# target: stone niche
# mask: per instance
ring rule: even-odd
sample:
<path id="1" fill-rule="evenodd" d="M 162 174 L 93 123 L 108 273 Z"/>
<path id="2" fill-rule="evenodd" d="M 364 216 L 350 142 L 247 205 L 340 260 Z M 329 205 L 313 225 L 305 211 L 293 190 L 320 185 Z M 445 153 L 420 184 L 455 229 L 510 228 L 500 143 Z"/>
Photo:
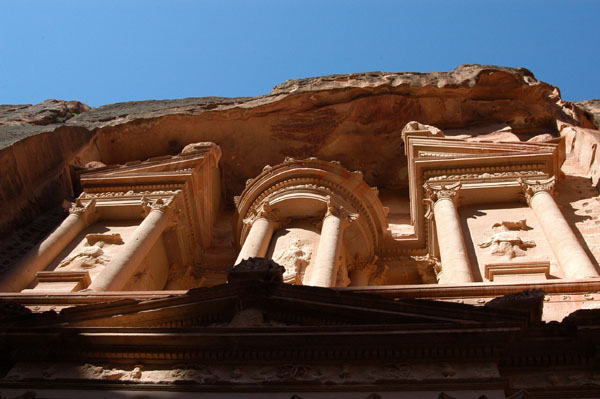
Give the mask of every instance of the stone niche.
<path id="1" fill-rule="evenodd" d="M 465 206 L 460 209 L 461 224 L 475 281 L 490 281 L 497 282 L 520 281 L 536 281 L 560 278 L 564 278 L 564 274 L 558 263 L 539 223 L 532 209 L 523 204 L 513 203 L 503 203 L 484 206 Z"/>
<path id="2" fill-rule="evenodd" d="M 179 155 L 161 157 L 115 166 L 97 165 L 80 173 L 79 180 L 83 191 L 71 208 L 69 216 L 0 281 L 0 291 L 78 291 L 84 289 L 96 291 L 121 291 L 163 290 L 167 284 L 176 287 L 178 283 L 173 276 L 180 276 L 199 262 L 205 249 L 211 245 L 212 231 L 219 208 L 221 191 L 218 163 L 221 155 L 220 148 L 213 143 L 196 143 L 186 146 Z"/>
<path id="3" fill-rule="evenodd" d="M 289 158 L 275 167 L 266 166 L 261 174 L 248 182 L 240 197 L 236 197 L 236 213 L 234 223 L 234 235 L 241 248 L 236 264 L 245 259 L 258 256 L 271 258 L 285 267 L 284 280 L 288 283 L 330 287 L 352 285 L 366 285 L 377 272 L 375 250 L 387 231 L 387 209 L 380 202 L 377 189 L 368 186 L 364 181 L 360 172 L 350 172 L 336 162 L 326 162 L 315 159 L 297 160 Z"/>

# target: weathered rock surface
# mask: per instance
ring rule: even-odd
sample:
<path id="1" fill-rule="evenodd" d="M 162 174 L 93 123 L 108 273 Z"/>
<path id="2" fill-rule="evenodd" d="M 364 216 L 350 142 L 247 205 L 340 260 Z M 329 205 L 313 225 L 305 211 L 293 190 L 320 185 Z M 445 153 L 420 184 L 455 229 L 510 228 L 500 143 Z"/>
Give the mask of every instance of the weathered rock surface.
<path id="1" fill-rule="evenodd" d="M 62 123 L 71 118 L 92 108 L 78 101 L 68 101 L 49 99 L 39 104 L 33 105 L 0 105 L 0 124 L 9 126 L 30 125 L 46 125 Z"/>
<path id="2" fill-rule="evenodd" d="M 525 141 L 541 134 L 558 135 L 556 120 L 578 127 L 595 129 L 590 112 L 561 100 L 558 88 L 539 81 L 527 69 L 472 65 L 462 65 L 451 72 L 419 73 L 395 73 L 373 72 L 291 80 L 276 86 L 269 94 L 251 98 L 226 98 L 212 97 L 175 100 L 118 103 L 89 110 L 81 103 L 50 100 L 35 106 L 2 106 L 0 110 L 0 178 L 3 182 L 0 199 L 6 206 L 0 221 L 0 233 L 40 211 L 32 204 L 47 204 L 69 196 L 70 170 L 66 164 L 82 167 L 92 161 L 115 164 L 167 154 L 176 154 L 188 143 L 207 141 L 216 142 L 222 148 L 221 168 L 224 172 L 227 200 L 241 192 L 247 179 L 258 175 L 265 164 L 278 164 L 287 156 L 302 158 L 312 156 L 326 160 L 337 160 L 350 170 L 361 170 L 368 185 L 402 189 L 406 184 L 406 174 L 400 170 L 390 170 L 389 164 L 404 165 L 405 161 L 400 131 L 411 120 L 458 132 L 473 130 L 491 134 L 487 139 L 500 140 L 506 137 Z"/>
<path id="3" fill-rule="evenodd" d="M 593 118 L 594 124 L 595 122 L 596 129 L 600 129 L 600 99 L 595 99 L 591 100 L 587 100 L 574 103 L 579 107 L 590 113 Z"/>

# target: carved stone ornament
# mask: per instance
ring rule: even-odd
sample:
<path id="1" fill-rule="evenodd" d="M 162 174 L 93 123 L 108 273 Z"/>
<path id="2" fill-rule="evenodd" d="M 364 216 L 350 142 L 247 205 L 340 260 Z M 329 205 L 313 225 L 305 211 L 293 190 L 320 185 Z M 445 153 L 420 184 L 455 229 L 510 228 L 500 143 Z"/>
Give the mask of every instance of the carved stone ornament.
<path id="1" fill-rule="evenodd" d="M 458 194 L 462 184 L 460 181 L 450 185 L 432 185 L 429 183 L 425 183 L 423 186 L 425 192 L 423 201 L 424 201 L 426 208 L 425 217 L 430 219 L 433 215 L 433 206 L 436 202 L 440 200 L 447 199 L 451 200 L 456 203 L 459 198 Z"/>
<path id="2" fill-rule="evenodd" d="M 347 211 L 343 206 L 334 204 L 334 202 L 330 196 L 326 196 L 327 206 L 327 210 L 323 219 L 329 216 L 335 216 L 341 219 L 348 225 L 357 220 L 360 214 Z"/>
<path id="3" fill-rule="evenodd" d="M 528 205 L 531 205 L 531 200 L 535 194 L 544 191 L 554 195 L 555 191 L 555 178 L 553 175 L 551 178 L 543 180 L 526 180 L 519 177 L 518 181 L 521 186 L 526 200 Z"/>

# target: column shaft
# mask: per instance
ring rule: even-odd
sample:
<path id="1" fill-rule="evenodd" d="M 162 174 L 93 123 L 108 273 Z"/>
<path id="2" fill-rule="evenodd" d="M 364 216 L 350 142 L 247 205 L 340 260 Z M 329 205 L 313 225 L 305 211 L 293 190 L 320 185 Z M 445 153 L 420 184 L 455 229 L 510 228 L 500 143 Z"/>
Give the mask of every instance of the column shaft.
<path id="1" fill-rule="evenodd" d="M 433 206 L 434 210 L 436 230 L 442 266 L 442 272 L 438 281 L 440 284 L 457 283 L 467 283 L 473 281 L 466 249 L 460 225 L 459 216 L 454 201 L 450 198 L 442 198 L 437 200 Z"/>
<path id="2" fill-rule="evenodd" d="M 331 287 L 335 286 L 337 275 L 339 253 L 342 241 L 343 225 L 342 219 L 338 216 L 333 214 L 329 214 L 324 218 L 318 247 L 315 260 L 313 266 L 313 270 L 310 285 L 325 287 Z"/>
<path id="3" fill-rule="evenodd" d="M 275 222 L 263 217 L 259 217 L 253 221 L 252 225 L 240 252 L 235 262 L 236 265 L 242 261 L 252 257 L 263 257 L 266 255 L 270 242 L 272 236 L 275 229 Z"/>
<path id="4" fill-rule="evenodd" d="M 555 255 L 558 262 L 564 271 L 566 278 L 573 279 L 580 279 L 599 276 L 598 271 L 591 262 L 551 195 L 548 191 L 537 191 L 530 199 L 530 205 L 540 223 L 546 237 Z"/>
<path id="5" fill-rule="evenodd" d="M 127 239 L 123 246 L 112 260 L 107 264 L 105 268 L 94 280 L 88 289 L 98 291 L 114 291 L 121 290 L 129 281 L 150 250 L 161 236 L 163 232 L 170 224 L 169 218 L 162 210 L 152 209 L 143 221 L 136 229 L 131 237 Z"/>
<path id="6" fill-rule="evenodd" d="M 36 273 L 45 269 L 71 242 L 77 235 L 87 227 L 86 221 L 82 214 L 71 213 L 57 228 L 40 243 L 30 250 L 21 261 L 20 261 L 8 272 L 0 282 L 0 292 L 18 292 L 27 287 L 34 280 Z"/>

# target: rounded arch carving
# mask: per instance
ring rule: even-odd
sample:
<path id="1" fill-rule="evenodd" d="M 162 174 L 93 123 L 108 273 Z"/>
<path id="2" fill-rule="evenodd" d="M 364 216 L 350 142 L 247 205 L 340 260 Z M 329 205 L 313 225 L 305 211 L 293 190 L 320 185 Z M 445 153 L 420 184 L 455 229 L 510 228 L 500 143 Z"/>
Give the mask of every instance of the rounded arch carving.
<path id="1" fill-rule="evenodd" d="M 234 221 L 234 232 L 237 243 L 242 247 L 255 219 L 268 217 L 282 227 L 294 220 L 311 220 L 316 225 L 321 226 L 326 216 L 334 214 L 344 222 L 344 254 L 347 264 L 373 262 L 375 249 L 382 240 L 387 228 L 386 211 L 379 199 L 377 189 L 369 186 L 364 182 L 361 172 L 350 172 L 337 162 L 327 162 L 312 158 L 301 160 L 287 159 L 282 163 L 272 167 L 267 165 L 261 174 L 247 182 L 246 187 L 240 196 L 236 198 L 236 213 Z"/>

